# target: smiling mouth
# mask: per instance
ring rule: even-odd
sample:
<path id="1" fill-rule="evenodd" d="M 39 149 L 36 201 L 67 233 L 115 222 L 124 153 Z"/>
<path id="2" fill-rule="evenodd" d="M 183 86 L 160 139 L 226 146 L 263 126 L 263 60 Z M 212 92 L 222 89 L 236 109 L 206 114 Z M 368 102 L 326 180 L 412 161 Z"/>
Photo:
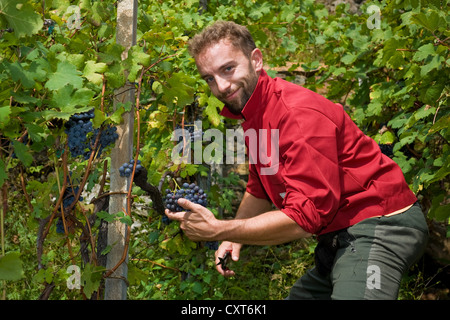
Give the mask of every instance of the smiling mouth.
<path id="1" fill-rule="evenodd" d="M 239 87 L 238 89 L 233 92 L 230 94 L 226 96 L 226 100 L 230 100 L 235 98 L 236 97 L 238 92 L 240 89 Z"/>

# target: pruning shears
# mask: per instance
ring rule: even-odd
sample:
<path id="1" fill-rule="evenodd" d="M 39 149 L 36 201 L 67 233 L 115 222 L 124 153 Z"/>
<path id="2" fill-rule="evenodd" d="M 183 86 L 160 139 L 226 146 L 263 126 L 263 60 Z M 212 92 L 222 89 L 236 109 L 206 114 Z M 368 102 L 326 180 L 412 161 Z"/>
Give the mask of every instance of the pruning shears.
<path id="1" fill-rule="evenodd" d="M 224 255 L 223 257 L 219 257 L 219 263 L 218 261 L 217 265 L 221 265 L 221 266 L 224 271 L 230 269 L 227 266 L 227 264 L 231 256 L 231 250 L 227 250 Z"/>

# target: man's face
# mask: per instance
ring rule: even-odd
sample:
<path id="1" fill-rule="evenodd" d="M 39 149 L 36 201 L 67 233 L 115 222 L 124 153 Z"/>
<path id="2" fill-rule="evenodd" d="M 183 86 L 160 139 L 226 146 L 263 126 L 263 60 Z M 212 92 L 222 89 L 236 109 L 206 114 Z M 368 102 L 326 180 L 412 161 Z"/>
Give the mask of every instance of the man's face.
<path id="1" fill-rule="evenodd" d="M 261 52 L 256 48 L 249 59 L 242 51 L 234 47 L 229 40 L 222 40 L 203 50 L 197 57 L 196 62 L 199 72 L 202 77 L 208 84 L 213 94 L 229 108 L 230 112 L 239 115 L 252 94 L 257 84 L 260 71 L 262 67 L 262 57 Z"/>

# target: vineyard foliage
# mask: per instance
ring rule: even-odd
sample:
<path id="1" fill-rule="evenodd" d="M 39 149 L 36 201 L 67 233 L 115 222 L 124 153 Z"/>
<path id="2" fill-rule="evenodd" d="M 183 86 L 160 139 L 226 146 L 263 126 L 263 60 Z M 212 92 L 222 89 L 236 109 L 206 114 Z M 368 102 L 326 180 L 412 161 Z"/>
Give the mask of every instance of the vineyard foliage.
<path id="1" fill-rule="evenodd" d="M 195 0 L 139 1 L 137 41 L 123 60 L 124 48 L 116 43 L 116 1 L 64 0 L 0 0 L 0 175 L 1 223 L 0 282 L 4 297 L 11 299 L 60 299 L 101 298 L 102 278 L 107 272 L 100 261 L 109 251 L 107 247 L 100 250 L 97 246 L 103 221 L 119 220 L 131 226 L 128 269 L 129 297 L 133 299 L 213 299 L 232 298 L 279 299 L 285 297 L 288 288 L 304 270 L 301 263 L 310 262 L 313 243 L 266 248 L 266 253 L 235 264 L 241 280 L 225 279 L 215 271 L 212 250 L 183 236 L 176 223 L 164 223 L 143 189 L 133 186 L 133 212 L 109 213 L 97 203 L 109 193 L 109 172 L 120 169 L 109 166 L 110 146 L 101 153 L 91 152 L 87 158 L 70 155 L 65 125 L 73 115 L 94 109 L 93 128 L 102 130 L 109 126 L 120 126 L 124 112 L 134 112 L 140 124 L 138 149 L 134 146 L 151 185 L 174 189 L 179 181 L 200 181 L 207 177 L 213 184 L 208 188 L 209 206 L 216 216 L 232 216 L 232 201 L 239 201 L 232 190 L 240 184 L 237 175 L 211 176 L 208 164 L 175 164 L 169 159 L 175 143 L 170 137 L 175 128 L 201 120 L 203 129 L 214 128 L 222 131 L 237 123 L 219 116 L 221 106 L 198 75 L 193 61 L 186 49 L 187 39 L 215 20 L 231 20 L 248 26 L 264 56 L 267 71 L 274 77 L 283 66 L 287 80 L 297 81 L 299 75 L 305 76 L 303 86 L 322 93 L 331 100 L 341 103 L 358 126 L 381 145 L 391 145 L 393 159 L 400 165 L 411 188 L 419 197 L 429 219 L 446 222 L 450 217 L 449 176 L 450 171 L 449 142 L 450 17 L 448 0 L 402 0 L 363 2 L 356 13 L 350 11 L 348 5 L 340 4 L 332 12 L 316 1 L 216 0 L 204 6 Z M 137 90 L 137 110 L 130 104 L 114 102 L 116 91 L 127 83 L 134 84 Z M 66 271 L 74 265 L 81 269 L 81 287 L 75 290 L 68 285 L 74 274 Z M 75 202 L 68 209 L 61 205 L 66 190 L 80 190 L 72 194 Z M 253 274 L 265 274 L 270 283 L 257 282 Z M 63 219 L 65 227 L 57 233 L 57 221 Z"/>

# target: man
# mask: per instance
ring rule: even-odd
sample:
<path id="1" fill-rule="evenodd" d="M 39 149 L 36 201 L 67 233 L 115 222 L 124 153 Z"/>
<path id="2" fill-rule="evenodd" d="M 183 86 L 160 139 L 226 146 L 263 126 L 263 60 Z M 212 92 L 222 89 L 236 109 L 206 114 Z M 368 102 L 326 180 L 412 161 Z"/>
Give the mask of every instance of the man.
<path id="1" fill-rule="evenodd" d="M 244 131 L 253 130 L 259 135 L 266 135 L 268 145 L 259 145 L 259 149 L 271 149 L 272 154 L 278 150 L 277 157 L 271 157 L 269 162 L 258 161 L 250 162 L 248 185 L 234 220 L 219 220 L 207 209 L 183 199 L 178 202 L 187 212 L 165 212 L 169 218 L 181 222 L 180 226 L 188 237 L 195 241 L 223 241 L 216 253 L 216 264 L 226 251 L 231 251 L 233 261 L 238 260 L 242 244 L 263 245 L 279 244 L 317 234 L 319 241 L 315 252 L 316 266 L 294 284 L 288 299 L 396 299 L 402 275 L 424 251 L 428 233 L 426 222 L 415 196 L 410 190 L 399 167 L 389 158 L 382 154 L 377 144 L 361 132 L 340 106 L 311 91 L 278 78 L 271 79 L 264 70 L 262 54 L 256 46 L 248 30 L 232 22 L 217 22 L 190 40 L 189 49 L 196 62 L 200 75 L 208 84 L 213 94 L 225 104 L 222 114 L 228 117 L 245 119 L 242 124 Z M 216 269 L 225 276 L 234 275 L 234 271 L 222 268 L 219 264 Z M 278 210 L 272 210 L 272 202 Z M 269 131 L 277 134 L 268 136 Z M 246 139 L 247 149 L 251 147 Z"/>

